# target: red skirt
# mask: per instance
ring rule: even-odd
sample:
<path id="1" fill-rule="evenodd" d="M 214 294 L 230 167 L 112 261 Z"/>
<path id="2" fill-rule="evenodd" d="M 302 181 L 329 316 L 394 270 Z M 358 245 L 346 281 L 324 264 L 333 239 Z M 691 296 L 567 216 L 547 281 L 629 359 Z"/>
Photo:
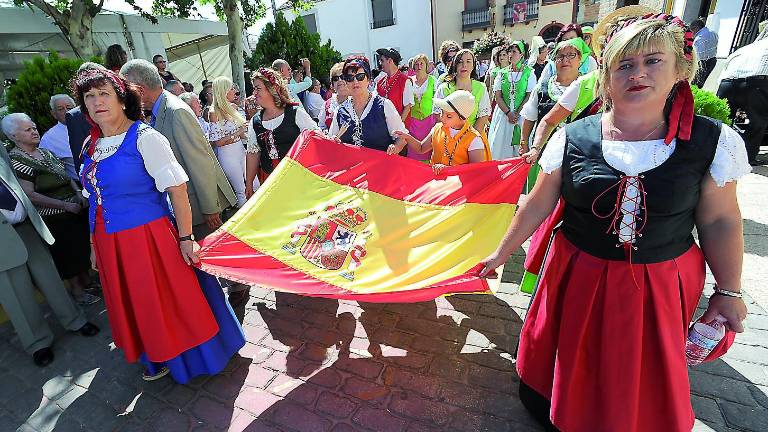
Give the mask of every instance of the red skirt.
<path id="1" fill-rule="evenodd" d="M 199 345 L 212 338 L 218 331 L 218 326 L 193 270 L 183 259 L 179 249 L 177 232 L 168 218 L 164 217 L 134 228 L 107 234 L 100 210 L 98 211 L 93 235 L 96 257 L 110 324 L 115 345 L 123 351 L 128 362 L 135 362 L 143 352 L 151 362 L 167 361 L 190 349 Z"/>
<path id="2" fill-rule="evenodd" d="M 654 264 L 638 264 L 600 259 L 578 249 L 560 233 L 555 237 L 536 297 L 531 306 L 521 333 L 517 367 L 521 380 L 551 402 L 550 420 L 562 432 L 591 431 L 645 432 L 650 431 L 690 431 L 695 420 L 690 401 L 690 390 L 685 357 L 685 344 L 688 327 L 703 291 L 705 275 L 705 262 L 701 250 L 695 245 L 678 258 Z M 710 357 L 715 358 L 723 353 L 734 340 L 731 332 Z M 636 286 L 631 270 L 635 272 Z"/>

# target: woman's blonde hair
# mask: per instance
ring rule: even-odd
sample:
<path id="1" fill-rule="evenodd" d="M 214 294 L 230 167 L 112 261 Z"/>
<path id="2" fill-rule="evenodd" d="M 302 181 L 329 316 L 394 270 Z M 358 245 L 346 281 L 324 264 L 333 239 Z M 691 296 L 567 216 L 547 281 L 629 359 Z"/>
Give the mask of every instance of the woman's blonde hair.
<path id="1" fill-rule="evenodd" d="M 609 41 L 602 51 L 602 66 L 599 70 L 599 75 L 596 94 L 603 99 L 605 109 L 610 109 L 612 104 L 607 85 L 609 81 L 612 67 L 628 55 L 645 52 L 651 49 L 669 49 L 674 53 L 676 60 L 676 70 L 682 79 L 690 81 L 696 75 L 698 68 L 698 57 L 694 51 L 688 59 L 684 50 L 685 44 L 685 34 L 686 30 L 677 24 L 668 22 L 662 19 L 648 19 L 638 21 L 617 32 Z"/>
<path id="2" fill-rule="evenodd" d="M 239 126 L 243 125 L 247 121 L 237 111 L 235 107 L 227 100 L 227 94 L 234 86 L 233 81 L 227 77 L 223 76 L 219 76 L 213 80 L 212 87 L 213 101 L 211 105 L 210 112 L 214 113 L 218 116 L 218 120 L 221 121 L 227 120 L 232 122 Z"/>
<path id="3" fill-rule="evenodd" d="M 260 68 L 253 72 L 251 76 L 252 83 L 257 80 L 261 81 L 274 100 L 276 107 L 281 108 L 294 104 L 287 89 L 286 81 L 280 73 L 275 70 L 268 68 Z"/>
<path id="4" fill-rule="evenodd" d="M 415 66 L 417 62 L 421 61 L 423 62 L 425 66 L 425 71 L 429 66 L 429 61 L 428 57 L 424 54 L 417 54 L 417 55 L 413 57 L 413 67 L 415 70 Z"/>
<path id="5" fill-rule="evenodd" d="M 339 75 L 343 75 L 343 70 L 344 62 L 338 62 L 333 65 L 330 69 L 329 74 L 329 82 L 333 83 L 332 82 L 332 78 L 335 74 Z"/>

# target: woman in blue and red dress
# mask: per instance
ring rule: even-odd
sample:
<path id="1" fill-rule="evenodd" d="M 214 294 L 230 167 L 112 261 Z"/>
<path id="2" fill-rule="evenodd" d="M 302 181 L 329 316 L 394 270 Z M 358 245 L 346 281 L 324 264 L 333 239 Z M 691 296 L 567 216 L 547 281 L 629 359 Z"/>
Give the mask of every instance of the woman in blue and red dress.
<path id="1" fill-rule="evenodd" d="M 539 161 L 542 171 L 527 202 L 522 205 L 498 250 L 484 261 L 484 276 L 503 263 L 544 220 L 562 195 L 565 207 L 561 231 L 554 238 L 537 293 L 522 329 L 516 366 L 520 377 L 520 398 L 533 415 L 552 431 L 691 431 L 694 421 L 685 356 L 686 335 L 703 290 L 707 262 L 718 285 L 703 317 L 706 322 L 721 314 L 727 321 L 727 336 L 710 355 L 711 360 L 726 351 L 747 313 L 740 292 L 743 246 L 742 223 L 736 196 L 736 180 L 750 171 L 742 140 L 730 127 L 708 118 L 694 115 L 689 80 L 695 75 L 697 63 L 690 32 L 678 18 L 665 15 L 651 15 L 624 21 L 611 32 L 604 53 L 599 87 L 607 111 L 566 125 L 551 138 Z M 525 157 L 534 160 L 539 150 L 533 148 Z M 701 248 L 691 234 L 695 225 Z"/>
<path id="2" fill-rule="evenodd" d="M 84 112 L 94 125 L 89 143 L 84 147 L 81 180 L 90 203 L 89 214 L 92 244 L 92 263 L 99 271 L 114 341 L 129 362 L 141 361 L 145 367 L 144 380 L 155 380 L 169 373 L 178 383 L 187 383 L 193 376 L 218 373 L 244 344 L 244 335 L 215 278 L 190 267 L 196 261 L 199 247 L 192 236 L 191 211 L 186 189 L 187 175 L 176 160 L 166 138 L 142 122 L 143 114 L 139 90 L 111 71 L 84 71 L 73 81 L 73 90 Z"/>

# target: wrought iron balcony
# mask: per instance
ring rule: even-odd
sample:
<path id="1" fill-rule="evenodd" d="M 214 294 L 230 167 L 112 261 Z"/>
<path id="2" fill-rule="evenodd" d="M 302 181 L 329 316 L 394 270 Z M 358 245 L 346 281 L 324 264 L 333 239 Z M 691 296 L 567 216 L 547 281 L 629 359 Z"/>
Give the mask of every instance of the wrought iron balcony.
<path id="1" fill-rule="evenodd" d="M 511 25 L 516 23 L 527 22 L 533 20 L 538 19 L 539 9 L 539 0 L 510 0 L 504 7 L 504 25 Z"/>
<path id="2" fill-rule="evenodd" d="M 477 9 L 473 10 L 468 10 L 462 11 L 462 30 L 465 31 L 476 29 L 482 29 L 491 27 L 491 14 L 489 9 Z"/>

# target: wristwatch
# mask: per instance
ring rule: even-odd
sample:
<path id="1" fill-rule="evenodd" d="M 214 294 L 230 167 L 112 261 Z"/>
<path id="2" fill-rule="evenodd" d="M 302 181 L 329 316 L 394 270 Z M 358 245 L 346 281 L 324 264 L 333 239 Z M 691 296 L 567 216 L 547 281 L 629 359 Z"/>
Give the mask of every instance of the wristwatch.
<path id="1" fill-rule="evenodd" d="M 179 242 L 188 241 L 195 241 L 194 234 L 190 234 L 190 235 L 179 237 Z"/>

